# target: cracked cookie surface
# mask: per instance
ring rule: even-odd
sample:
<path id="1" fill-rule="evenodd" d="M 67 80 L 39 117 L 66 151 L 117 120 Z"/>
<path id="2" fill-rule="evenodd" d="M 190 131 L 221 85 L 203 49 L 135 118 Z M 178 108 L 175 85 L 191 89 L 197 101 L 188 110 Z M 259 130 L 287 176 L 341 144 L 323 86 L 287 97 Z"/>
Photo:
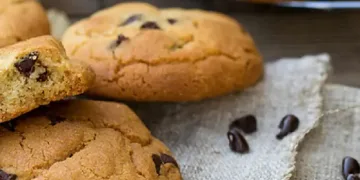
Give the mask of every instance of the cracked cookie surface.
<path id="1" fill-rule="evenodd" d="M 66 97 L 80 94 L 87 90 L 94 80 L 94 73 L 87 65 L 76 62 L 70 62 L 61 43 L 50 36 L 42 36 L 34 38 L 0 49 L 0 123 L 6 121 L 10 120 L 20 115 L 38 107 L 49 103 L 52 101 L 60 100 Z"/>
<path id="2" fill-rule="evenodd" d="M 0 0 L 1 5 L 0 8 L 0 47 L 2 47 L 13 44 L 17 42 L 25 40 L 33 37 L 50 34 L 50 27 L 45 10 L 36 0 Z"/>
<path id="3" fill-rule="evenodd" d="M 234 19 L 218 13 L 199 10 L 188 10 L 175 8 L 167 9 L 160 9 L 144 3 L 123 3 L 96 13 L 90 17 L 80 21 L 68 29 L 63 38 L 63 43 L 68 54 L 71 58 L 85 62 L 91 65 L 97 75 L 95 84 L 89 91 L 90 95 L 119 99 L 143 101 L 194 101 L 225 94 L 234 91 L 243 89 L 254 84 L 261 76 L 263 72 L 263 64 L 260 56 L 251 37 Z"/>
<path id="4" fill-rule="evenodd" d="M 15 120 L 7 122 L 13 126 L 0 126 L 0 175 L 16 176 L 18 180 L 103 180 L 107 179 L 120 180 L 180 180 L 181 178 L 177 163 L 166 146 L 151 135 L 149 131 L 132 111 L 126 106 L 119 103 L 84 100 L 71 100 L 55 103 L 40 108 Z"/>

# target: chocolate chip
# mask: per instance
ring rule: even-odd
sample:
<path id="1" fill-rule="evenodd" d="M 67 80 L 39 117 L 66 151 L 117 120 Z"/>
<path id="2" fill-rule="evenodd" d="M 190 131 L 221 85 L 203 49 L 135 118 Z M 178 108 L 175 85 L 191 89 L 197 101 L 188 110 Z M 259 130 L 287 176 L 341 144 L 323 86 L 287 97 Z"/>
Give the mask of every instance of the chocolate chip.
<path id="1" fill-rule="evenodd" d="M 168 23 L 170 24 L 174 24 L 178 21 L 176 19 L 170 18 L 166 20 L 168 21 Z"/>
<path id="2" fill-rule="evenodd" d="M 281 121 L 278 127 L 281 129 L 280 134 L 279 132 L 276 136 L 276 138 L 280 140 L 284 138 L 287 135 L 293 132 L 298 128 L 299 124 L 300 123 L 298 118 L 296 116 L 289 114 L 291 115 L 286 115 Z"/>
<path id="3" fill-rule="evenodd" d="M 0 125 L 6 129 L 13 132 L 15 131 L 16 125 L 17 124 L 15 120 L 11 120 L 13 121 L 9 121 L 1 123 Z"/>
<path id="4" fill-rule="evenodd" d="M 154 162 L 157 174 L 161 175 L 160 174 L 160 168 L 162 164 L 162 161 L 159 155 L 155 154 L 153 154 L 152 157 L 153 162 Z"/>
<path id="5" fill-rule="evenodd" d="M 37 81 L 38 82 L 44 82 L 48 80 L 49 73 L 48 72 L 46 68 L 45 72 L 44 72 L 38 75 L 40 76 L 36 79 Z"/>
<path id="6" fill-rule="evenodd" d="M 241 134 L 236 128 L 233 128 L 228 131 L 227 135 L 229 142 L 230 149 L 235 152 L 244 153 L 245 153 L 249 151 L 249 147 L 247 142 L 243 136 Z"/>
<path id="7" fill-rule="evenodd" d="M 55 115 L 49 114 L 48 113 L 47 118 L 52 122 L 50 124 L 53 126 L 57 124 L 66 120 L 66 118 Z"/>
<path id="8" fill-rule="evenodd" d="M 160 158 L 163 164 L 170 163 L 171 163 L 177 167 L 178 169 L 179 167 L 179 166 L 175 159 L 171 156 L 166 154 L 161 153 L 160 156 Z"/>
<path id="9" fill-rule="evenodd" d="M 37 59 L 38 59 L 39 53 L 37 52 L 31 52 L 31 53 L 24 57 L 20 58 L 20 61 L 14 64 L 14 65 L 20 73 L 27 77 L 28 77 L 34 72 L 35 68 L 34 66 Z"/>
<path id="10" fill-rule="evenodd" d="M 158 23 L 151 21 L 147 21 L 149 22 L 145 22 L 141 27 L 141 29 L 160 29 L 160 27 L 156 24 Z"/>
<path id="11" fill-rule="evenodd" d="M 125 36 L 120 34 L 120 36 L 119 34 L 116 41 L 116 45 L 118 46 L 124 41 L 129 40 L 129 38 L 125 37 Z"/>
<path id="12" fill-rule="evenodd" d="M 35 70 L 34 66 L 37 59 L 38 59 L 39 54 L 40 53 L 35 51 L 30 53 L 26 56 L 20 58 L 20 61 L 14 64 L 16 68 L 17 68 L 20 73 L 27 77 L 29 77 L 34 70 Z"/>
<path id="13" fill-rule="evenodd" d="M 131 16 L 126 19 L 120 26 L 124 26 L 129 24 L 137 20 L 141 20 L 142 16 L 141 14 L 135 14 Z"/>
<path id="14" fill-rule="evenodd" d="M 357 160 L 351 157 L 348 156 L 344 158 L 342 162 L 342 173 L 344 178 L 346 179 L 351 174 L 356 174 L 360 173 L 360 166 Z"/>
<path id="15" fill-rule="evenodd" d="M 5 172 L 1 170 L 0 171 L 0 180 L 16 180 L 17 178 L 17 176 L 13 174 L 8 174 Z"/>
<path id="16" fill-rule="evenodd" d="M 110 49 L 114 49 L 120 45 L 123 41 L 129 40 L 130 39 L 124 36 L 125 35 L 120 34 L 119 36 L 118 34 L 117 40 L 110 45 Z"/>
<path id="17" fill-rule="evenodd" d="M 360 179 L 359 175 L 351 174 L 347 176 L 346 180 L 360 180 Z"/>
<path id="18" fill-rule="evenodd" d="M 249 134 L 255 132 L 257 129 L 257 121 L 255 117 L 256 116 L 251 115 L 247 115 L 236 119 L 230 124 L 229 129 L 237 128 L 242 130 L 245 133 Z"/>

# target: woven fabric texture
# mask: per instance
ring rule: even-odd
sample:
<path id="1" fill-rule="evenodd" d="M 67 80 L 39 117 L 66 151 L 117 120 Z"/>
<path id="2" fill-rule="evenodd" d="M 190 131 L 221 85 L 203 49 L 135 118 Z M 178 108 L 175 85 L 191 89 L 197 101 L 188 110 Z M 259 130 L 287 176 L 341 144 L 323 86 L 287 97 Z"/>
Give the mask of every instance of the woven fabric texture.
<path id="1" fill-rule="evenodd" d="M 351 156 L 360 161 L 360 144 L 359 146 L 360 138 L 360 91 L 359 89 L 336 85 L 326 85 L 323 91 L 324 101 L 324 115 L 319 126 L 309 133 L 299 147 L 299 153 L 296 159 L 296 175 L 291 179 L 296 180 L 343 180 L 341 172 L 342 159 L 346 156 Z"/>

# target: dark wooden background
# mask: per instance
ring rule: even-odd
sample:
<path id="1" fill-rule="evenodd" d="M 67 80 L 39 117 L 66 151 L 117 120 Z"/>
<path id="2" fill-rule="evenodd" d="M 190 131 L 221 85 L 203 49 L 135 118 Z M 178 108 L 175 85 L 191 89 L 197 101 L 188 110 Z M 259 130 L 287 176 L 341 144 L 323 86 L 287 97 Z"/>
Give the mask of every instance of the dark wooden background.
<path id="1" fill-rule="evenodd" d="M 212 3 L 201 0 L 148 0 L 146 1 L 161 7 L 167 7 L 178 6 L 188 8 L 197 8 L 210 9 L 224 12 L 238 19 L 253 36 L 266 61 L 272 61 L 282 57 L 296 57 L 308 54 L 316 54 L 326 52 L 330 54 L 332 58 L 333 72 L 328 82 L 343 84 L 353 86 L 360 87 L 360 10 L 311 10 L 280 8 L 264 5 L 257 6 L 238 4 L 225 5 L 219 1 Z M 105 0 L 101 1 L 91 0 L 42 0 L 43 4 L 47 7 L 55 7 L 63 10 L 70 14 L 74 21 L 78 19 L 94 12 L 99 9 L 109 6 L 118 2 L 125 2 L 117 0 Z"/>

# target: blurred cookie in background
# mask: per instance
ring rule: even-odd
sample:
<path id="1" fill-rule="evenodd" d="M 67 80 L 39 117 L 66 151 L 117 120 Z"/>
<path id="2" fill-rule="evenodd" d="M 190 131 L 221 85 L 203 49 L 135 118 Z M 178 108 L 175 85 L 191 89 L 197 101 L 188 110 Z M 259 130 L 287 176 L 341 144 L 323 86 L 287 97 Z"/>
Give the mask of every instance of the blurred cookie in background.
<path id="1" fill-rule="evenodd" d="M 51 35 L 58 39 L 62 39 L 61 38 L 66 29 L 70 26 L 71 22 L 69 18 L 65 12 L 55 9 L 49 9 L 47 12 L 48 17 L 50 22 L 51 30 Z"/>
<path id="2" fill-rule="evenodd" d="M 43 7 L 35 0 L 21 0 L 23 1 L 15 0 L 1 0 L 0 13 L 0 47 L 2 47 L 13 44 L 17 42 L 25 40 L 33 37 L 50 34 L 50 28 L 47 16 L 45 11 Z"/>

